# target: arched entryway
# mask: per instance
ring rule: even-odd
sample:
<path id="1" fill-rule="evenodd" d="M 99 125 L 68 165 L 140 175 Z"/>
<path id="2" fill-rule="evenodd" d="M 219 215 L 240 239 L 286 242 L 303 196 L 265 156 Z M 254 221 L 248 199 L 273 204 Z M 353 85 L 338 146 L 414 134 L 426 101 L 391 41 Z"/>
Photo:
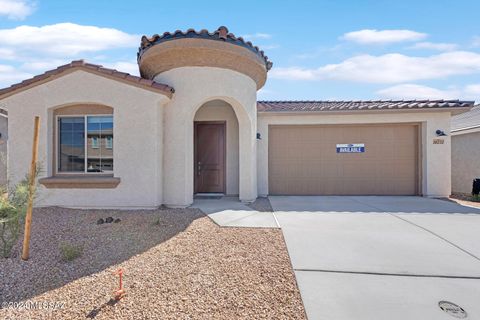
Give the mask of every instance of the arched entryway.
<path id="1" fill-rule="evenodd" d="M 205 103 L 198 109 L 194 117 L 194 194 L 215 193 L 230 195 L 239 195 L 239 123 L 234 110 L 230 104 L 222 100 L 217 99 Z"/>

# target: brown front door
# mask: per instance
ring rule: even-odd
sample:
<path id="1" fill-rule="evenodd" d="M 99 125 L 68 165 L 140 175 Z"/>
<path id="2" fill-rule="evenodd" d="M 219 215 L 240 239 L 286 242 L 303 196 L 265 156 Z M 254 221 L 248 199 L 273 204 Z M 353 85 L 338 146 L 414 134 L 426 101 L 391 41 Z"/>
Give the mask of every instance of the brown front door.
<path id="1" fill-rule="evenodd" d="M 225 122 L 195 122 L 194 131 L 195 157 L 194 167 L 195 179 L 195 193 L 225 193 L 225 187 Z"/>

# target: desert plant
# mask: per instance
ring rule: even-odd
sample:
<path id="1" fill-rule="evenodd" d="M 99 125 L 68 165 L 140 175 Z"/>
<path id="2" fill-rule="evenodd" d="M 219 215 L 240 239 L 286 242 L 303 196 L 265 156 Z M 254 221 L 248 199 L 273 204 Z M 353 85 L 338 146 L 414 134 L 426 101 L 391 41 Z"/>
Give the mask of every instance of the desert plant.
<path id="1" fill-rule="evenodd" d="M 79 257 L 83 254 L 83 246 L 78 245 L 74 245 L 67 243 L 63 243 L 60 247 L 60 251 L 62 256 L 62 260 L 67 262 L 72 261 Z"/>
<path id="2" fill-rule="evenodd" d="M 480 195 L 472 195 L 471 200 L 471 201 L 476 202 L 480 202 Z"/>
<path id="3" fill-rule="evenodd" d="M 29 182 L 31 178 L 35 181 L 40 171 L 39 168 L 32 178 L 28 175 L 10 190 L 8 192 L 8 196 L 0 196 L 0 253 L 5 258 L 9 257 L 13 248 L 18 241 L 21 231 L 21 226 L 24 220 L 29 197 Z M 34 183 L 33 196 L 35 196 L 36 182 Z"/>
<path id="4" fill-rule="evenodd" d="M 12 249 L 17 242 L 20 233 L 21 219 L 22 218 L 17 209 L 9 204 L 7 200 L 0 200 L 0 245 L 1 253 L 4 258 L 8 258 L 10 255 Z"/>

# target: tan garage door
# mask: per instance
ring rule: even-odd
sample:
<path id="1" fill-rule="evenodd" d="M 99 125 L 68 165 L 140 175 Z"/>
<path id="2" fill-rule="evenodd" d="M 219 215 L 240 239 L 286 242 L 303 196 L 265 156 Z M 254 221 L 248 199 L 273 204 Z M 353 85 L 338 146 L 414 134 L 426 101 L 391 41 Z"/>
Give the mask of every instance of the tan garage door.
<path id="1" fill-rule="evenodd" d="M 269 126 L 269 193 L 273 195 L 413 195 L 418 194 L 418 125 L 408 124 L 390 125 L 351 125 L 311 126 L 279 125 Z M 347 153 L 337 152 L 337 144 L 364 144 L 364 152 L 358 153 Z"/>

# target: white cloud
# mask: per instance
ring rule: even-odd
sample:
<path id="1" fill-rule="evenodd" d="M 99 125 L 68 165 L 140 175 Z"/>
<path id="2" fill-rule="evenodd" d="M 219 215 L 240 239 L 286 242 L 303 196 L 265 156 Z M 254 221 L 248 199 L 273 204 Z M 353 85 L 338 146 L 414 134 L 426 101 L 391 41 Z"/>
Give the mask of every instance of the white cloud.
<path id="1" fill-rule="evenodd" d="M 460 90 L 452 89 L 442 90 L 426 86 L 414 84 L 400 84 L 377 91 L 377 94 L 383 98 L 396 99 L 448 99 L 459 98 L 460 94 Z"/>
<path id="2" fill-rule="evenodd" d="M 470 84 L 465 87 L 464 91 L 467 97 L 476 97 L 476 100 L 479 100 L 480 96 L 480 84 Z"/>
<path id="3" fill-rule="evenodd" d="M 268 99 L 268 97 L 269 97 L 276 93 L 275 92 L 271 90 L 263 88 L 261 88 L 257 93 L 257 97 L 259 100 L 264 99 Z"/>
<path id="4" fill-rule="evenodd" d="M 443 78 L 454 75 L 460 75 L 471 74 L 480 72 L 480 54 L 472 52 L 460 51 L 453 51 L 425 57 L 413 57 L 395 53 L 378 56 L 366 55 L 360 55 L 347 59 L 340 63 L 336 64 L 330 64 L 314 69 L 303 68 L 299 67 L 283 68 L 274 68 L 269 75 L 273 78 L 296 80 L 338 80 L 371 83 L 399 83 L 425 79 L 434 79 Z"/>
<path id="5" fill-rule="evenodd" d="M 242 35 L 242 39 L 243 38 L 247 40 L 267 39 L 271 39 L 272 37 L 272 35 L 271 34 L 263 33 L 257 33 L 253 34 L 250 34 Z"/>
<path id="6" fill-rule="evenodd" d="M 116 29 L 80 25 L 72 23 L 57 23 L 59 24 L 48 25 L 40 27 L 28 26 L 24 25 L 11 29 L 0 29 L 0 49 L 14 49 L 20 55 L 24 55 L 32 52 L 58 56 L 74 56 L 81 53 L 101 51 L 109 49 L 129 47 L 133 48 L 138 46 L 140 37 L 126 33 Z"/>
<path id="7" fill-rule="evenodd" d="M 380 90 L 376 92 L 381 98 L 396 99 L 464 99 L 480 101 L 480 84 L 472 84 L 461 87 L 450 87 L 446 89 L 440 89 L 422 85 L 412 84 L 400 84 Z"/>
<path id="8" fill-rule="evenodd" d="M 50 59 L 48 60 L 30 60 L 25 62 L 21 65 L 21 69 L 36 72 L 43 72 L 71 62 L 71 59 Z"/>
<path id="9" fill-rule="evenodd" d="M 479 47 L 480 45 L 480 36 L 475 36 L 474 38 L 473 36 L 472 42 L 472 46 L 477 47 Z"/>
<path id="10" fill-rule="evenodd" d="M 116 29 L 80 25 L 72 23 L 60 23 L 38 27 L 25 25 L 10 29 L 0 29 L 0 60 L 4 63 L 0 69 L 0 87 L 3 87 L 67 63 L 75 59 L 84 58 L 89 62 L 108 61 L 105 65 L 119 70 L 138 75 L 138 68 L 135 61 L 131 62 L 125 62 L 124 58 L 114 58 L 113 55 L 117 52 L 109 52 L 108 50 L 127 48 L 135 49 L 138 45 L 140 37 L 136 35 L 126 33 Z M 130 56 L 136 55 L 133 50 Z"/>
<path id="11" fill-rule="evenodd" d="M 0 88 L 2 88 L 11 84 L 14 83 L 21 81 L 28 78 L 31 78 L 33 75 L 29 73 L 20 71 L 13 67 L 14 66 L 6 65 L 0 65 Z"/>
<path id="12" fill-rule="evenodd" d="M 35 6 L 33 2 L 24 0 L 0 0 L 0 16 L 5 16 L 9 19 L 18 20 L 23 20 L 27 16 L 33 13 Z"/>
<path id="13" fill-rule="evenodd" d="M 419 42 L 408 48 L 413 49 L 425 49 L 443 51 L 452 51 L 458 48 L 458 45 L 453 43 L 441 43 L 423 42 Z"/>
<path id="14" fill-rule="evenodd" d="M 319 80 L 322 78 L 320 74 L 321 73 L 320 69 L 309 69 L 298 67 L 291 67 L 285 68 L 281 67 L 277 67 L 272 69 L 269 74 L 269 77 L 278 79 L 295 80 Z"/>
<path id="15" fill-rule="evenodd" d="M 16 53 L 15 55 L 15 50 L 11 48 L 1 48 L 0 46 L 0 58 L 3 60 L 15 60 L 17 57 Z"/>
<path id="16" fill-rule="evenodd" d="M 123 72 L 130 73 L 128 74 L 139 76 L 139 68 L 137 62 L 119 61 L 118 62 L 108 63 L 110 62 L 100 63 L 100 64 L 108 68 L 116 69 L 117 70 Z"/>
<path id="17" fill-rule="evenodd" d="M 341 39 L 354 42 L 361 44 L 384 44 L 400 42 L 411 41 L 418 41 L 423 39 L 427 37 L 428 35 L 424 33 L 417 32 L 409 30 L 384 30 L 366 29 L 345 33 L 341 38 Z"/>
<path id="18" fill-rule="evenodd" d="M 274 44 L 270 45 L 259 45 L 260 50 L 271 50 L 276 49 L 280 47 L 281 46 L 277 44 Z"/>

